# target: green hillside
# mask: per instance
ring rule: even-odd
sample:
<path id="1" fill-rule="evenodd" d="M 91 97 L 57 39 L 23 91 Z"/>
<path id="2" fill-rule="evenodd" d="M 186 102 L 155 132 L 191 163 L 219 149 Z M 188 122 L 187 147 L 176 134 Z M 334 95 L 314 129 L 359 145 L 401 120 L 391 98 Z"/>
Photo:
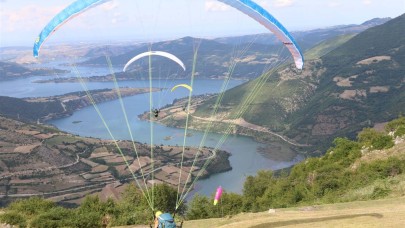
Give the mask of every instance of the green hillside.
<path id="1" fill-rule="evenodd" d="M 326 40 L 320 43 L 306 52 L 304 55 L 307 60 L 310 60 L 317 59 L 323 56 L 341 45 L 349 40 L 356 35 L 354 34 L 343 34 L 345 35 L 338 36 L 334 38 Z"/>
<path id="2" fill-rule="evenodd" d="M 0 96 L 0 114 L 3 116 L 15 119 L 32 122 L 44 117 L 52 113 L 60 113 L 65 112 L 60 102 L 56 101 L 44 102 L 28 102 L 22 99 L 3 96 Z"/>
<path id="3" fill-rule="evenodd" d="M 405 91 L 404 87 L 405 57 L 405 30 L 397 28 L 405 27 L 405 14 L 382 25 L 367 30 L 354 37 L 344 44 L 321 58 L 322 66 L 325 70 L 320 79 L 316 90 L 304 107 L 289 116 L 285 121 L 291 124 L 291 130 L 287 132 L 290 137 L 318 137 L 322 138 L 340 135 L 353 134 L 363 127 L 386 121 L 394 118 L 405 111 Z"/>
<path id="4" fill-rule="evenodd" d="M 303 71 L 297 71 L 293 65 L 280 67 L 276 72 L 272 73 L 257 93 L 255 99 L 251 101 L 243 117 L 247 121 L 279 132 L 299 142 L 327 148 L 334 137 L 344 135 L 354 137 L 356 132 L 365 127 L 390 120 L 405 112 L 405 91 L 404 87 L 405 57 L 405 30 L 399 28 L 405 27 L 405 14 L 382 25 L 371 28 L 353 37 L 345 36 L 326 41 L 308 52 L 309 57 L 323 56 L 319 59 L 306 60 Z M 248 97 L 259 78 L 226 92 L 217 116 L 226 116 L 231 119 L 241 109 L 237 106 Z M 196 112 L 196 116 L 207 116 L 207 110 L 212 109 L 216 97 L 203 105 L 199 106 Z"/>

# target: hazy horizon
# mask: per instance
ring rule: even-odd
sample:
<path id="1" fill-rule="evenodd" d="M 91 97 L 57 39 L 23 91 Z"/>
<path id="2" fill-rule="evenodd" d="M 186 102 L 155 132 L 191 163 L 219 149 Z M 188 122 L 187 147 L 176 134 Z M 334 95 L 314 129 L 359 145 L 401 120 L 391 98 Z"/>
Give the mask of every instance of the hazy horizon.
<path id="1" fill-rule="evenodd" d="M 47 45 L 55 44 L 84 42 L 101 43 L 113 43 L 129 41 L 137 41 L 141 42 L 168 40 L 188 36 L 204 38 L 211 38 L 255 34 L 268 32 L 265 28 L 258 23 L 242 13 L 218 1 L 212 0 L 177 0 L 167 1 L 157 0 L 145 1 L 141 3 L 128 0 L 111 0 L 87 11 L 73 19 L 63 26 L 47 41 Z M 388 4 L 372 0 L 308 0 L 304 1 L 290 0 L 255 0 L 281 22 L 290 31 L 302 31 L 339 25 L 354 24 L 360 24 L 373 18 L 396 17 L 404 13 L 405 4 L 404 0 L 393 0 Z M 31 46 L 43 27 L 59 12 L 70 4 L 74 0 L 64 0 L 54 1 L 38 0 L 34 3 L 26 0 L 0 0 L 0 47 L 17 46 Z"/>

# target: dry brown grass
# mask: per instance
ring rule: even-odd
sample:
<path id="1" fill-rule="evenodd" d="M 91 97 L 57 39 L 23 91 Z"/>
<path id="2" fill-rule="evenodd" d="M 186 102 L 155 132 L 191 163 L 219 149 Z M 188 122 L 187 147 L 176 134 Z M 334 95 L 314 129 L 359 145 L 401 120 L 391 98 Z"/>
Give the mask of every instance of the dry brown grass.
<path id="1" fill-rule="evenodd" d="M 257 227 L 308 227 L 312 228 L 317 227 L 404 227 L 405 221 L 405 197 L 380 200 L 368 201 L 361 201 L 346 203 L 333 204 L 309 207 L 301 208 L 276 209 L 276 213 L 271 213 L 265 212 L 240 214 L 230 218 L 209 219 L 205 220 L 185 221 L 184 228 L 193 227 L 200 228 L 209 227 L 236 228 Z"/>

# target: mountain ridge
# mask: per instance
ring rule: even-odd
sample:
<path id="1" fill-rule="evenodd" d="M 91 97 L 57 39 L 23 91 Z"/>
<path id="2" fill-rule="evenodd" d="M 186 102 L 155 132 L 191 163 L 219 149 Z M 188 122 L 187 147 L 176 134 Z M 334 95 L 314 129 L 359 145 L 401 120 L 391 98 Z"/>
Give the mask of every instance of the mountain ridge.
<path id="1" fill-rule="evenodd" d="M 247 122 L 267 128 L 300 143 L 313 145 L 315 150 L 328 147 L 332 139 L 339 136 L 355 137 L 356 132 L 366 127 L 395 118 L 405 111 L 404 64 L 405 60 L 405 35 L 403 30 L 397 29 L 405 26 L 405 14 L 380 25 L 370 28 L 346 41 L 318 59 L 307 60 L 302 71 L 297 70 L 292 64 L 287 64 L 274 71 L 262 85 L 262 89 L 258 91 L 254 100 L 249 103 L 249 107 L 243 117 Z M 230 119 L 238 112 L 237 107 L 250 92 L 259 78 L 229 90 L 223 95 L 222 102 L 215 117 L 219 120 Z M 215 97 L 198 106 L 193 115 L 205 117 L 214 106 L 216 99 Z M 264 137 L 257 133 L 249 133 L 258 138 Z M 182 120 L 177 120 L 174 124 L 178 124 Z M 239 129 L 235 132 L 244 130 Z M 388 79 L 385 75 L 389 75 Z"/>

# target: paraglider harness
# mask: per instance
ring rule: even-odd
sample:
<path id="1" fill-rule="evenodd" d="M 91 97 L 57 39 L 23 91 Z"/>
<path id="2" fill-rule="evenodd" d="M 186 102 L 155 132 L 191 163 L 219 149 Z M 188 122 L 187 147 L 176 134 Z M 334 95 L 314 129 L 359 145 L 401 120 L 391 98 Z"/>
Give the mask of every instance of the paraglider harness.
<path id="1" fill-rule="evenodd" d="M 153 112 L 155 117 L 157 118 L 159 114 L 160 110 L 159 109 L 155 109 L 151 112 Z"/>
<path id="2" fill-rule="evenodd" d="M 174 217 L 169 213 L 162 213 L 164 214 L 160 214 L 157 218 L 158 222 L 158 224 L 157 228 L 182 228 L 183 222 L 182 220 L 180 224 L 181 225 L 177 225 L 174 220 Z M 153 227 L 151 226 L 150 226 L 151 228 Z"/>

